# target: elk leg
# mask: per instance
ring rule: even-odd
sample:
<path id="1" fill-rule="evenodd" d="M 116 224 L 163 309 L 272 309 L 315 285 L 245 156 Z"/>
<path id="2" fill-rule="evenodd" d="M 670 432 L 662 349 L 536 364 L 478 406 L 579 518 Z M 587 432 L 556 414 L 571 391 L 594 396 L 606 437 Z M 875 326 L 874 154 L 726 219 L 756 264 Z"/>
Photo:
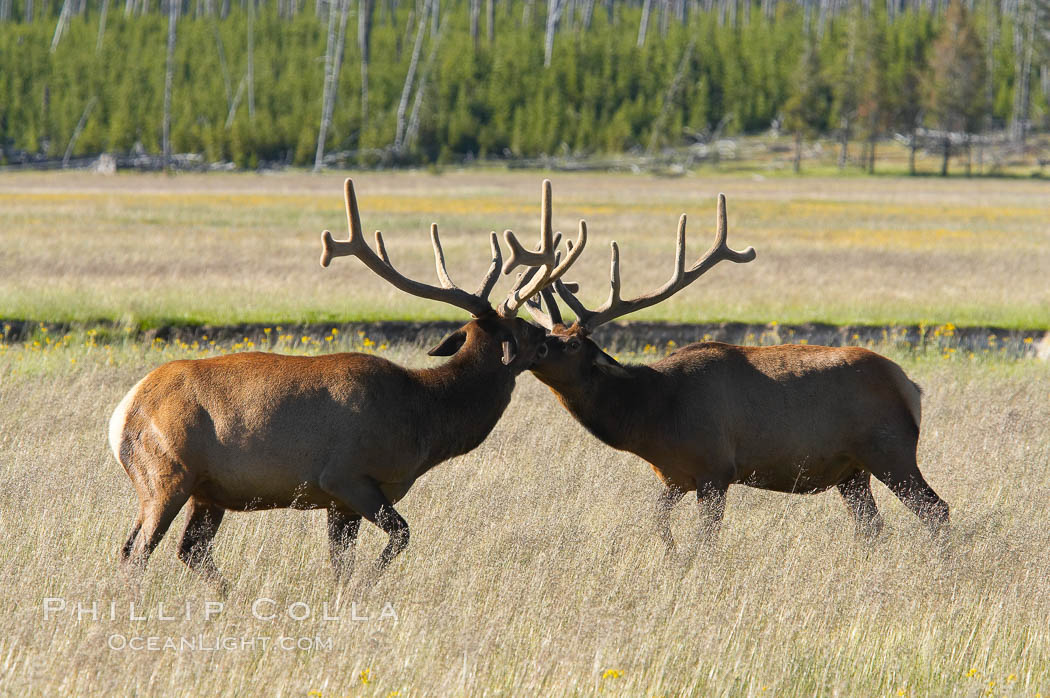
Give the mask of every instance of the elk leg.
<path id="1" fill-rule="evenodd" d="M 140 506 L 140 511 L 136 518 L 129 536 L 121 549 L 120 554 L 121 562 L 125 564 L 129 561 L 135 541 L 141 529 L 143 517 Z"/>
<path id="2" fill-rule="evenodd" d="M 355 554 L 355 547 L 362 516 L 333 507 L 328 509 L 328 518 L 327 529 L 329 541 L 329 551 L 335 577 L 338 582 L 349 580 L 353 570 Z"/>
<path id="3" fill-rule="evenodd" d="M 714 482 L 698 483 L 696 493 L 700 523 L 700 535 L 703 540 L 710 541 L 717 539 L 719 534 L 725 510 L 728 485 Z"/>
<path id="4" fill-rule="evenodd" d="M 134 540 L 127 561 L 133 568 L 140 572 L 144 570 L 149 557 L 165 534 L 171 523 L 189 498 L 188 493 L 177 491 L 164 498 L 159 498 L 143 506 L 143 516 L 140 530 Z"/>
<path id="5" fill-rule="evenodd" d="M 188 504 L 186 525 L 178 547 L 178 556 L 188 567 L 202 576 L 205 580 L 216 585 L 224 596 L 230 587 L 219 571 L 212 556 L 213 541 L 225 512 L 224 508 L 204 501 L 196 497 L 191 497 Z"/>
<path id="6" fill-rule="evenodd" d="M 837 489 L 845 502 L 854 520 L 857 535 L 873 540 L 882 530 L 883 522 L 878 510 L 870 488 L 870 473 L 858 469 L 848 480 L 838 484 Z"/>
<path id="7" fill-rule="evenodd" d="M 337 506 L 360 513 L 363 517 L 383 530 L 389 537 L 388 543 L 375 562 L 375 571 L 380 572 L 386 568 L 393 559 L 407 547 L 409 540 L 409 528 L 407 522 L 398 514 L 376 482 L 369 478 L 359 478 L 347 481 L 339 474 L 326 471 L 320 478 L 320 485 L 323 490 L 332 496 Z"/>
<path id="8" fill-rule="evenodd" d="M 657 531 L 666 548 L 668 554 L 674 553 L 676 546 L 670 527 L 670 516 L 673 508 L 683 497 L 685 493 L 682 489 L 672 486 L 664 489 L 656 499 L 654 512 Z"/>
<path id="9" fill-rule="evenodd" d="M 946 533 L 949 520 L 949 506 L 936 493 L 925 480 L 919 471 L 913 451 L 892 461 L 883 454 L 879 454 L 868 462 L 871 473 L 882 482 L 915 514 L 928 526 L 935 537 L 941 537 Z"/>

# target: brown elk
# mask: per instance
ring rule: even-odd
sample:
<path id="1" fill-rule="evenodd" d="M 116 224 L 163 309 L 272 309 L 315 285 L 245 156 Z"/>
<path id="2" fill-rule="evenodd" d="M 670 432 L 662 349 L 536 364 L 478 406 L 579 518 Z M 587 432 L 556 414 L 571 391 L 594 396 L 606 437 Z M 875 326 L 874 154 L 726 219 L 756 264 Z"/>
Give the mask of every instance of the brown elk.
<path id="1" fill-rule="evenodd" d="M 669 527 L 669 511 L 687 491 L 696 491 L 703 531 L 716 534 L 723 518 L 727 488 L 734 483 L 780 492 L 811 493 L 838 487 L 860 532 L 875 536 L 883 524 L 869 485 L 872 474 L 936 531 L 945 529 L 949 507 L 926 482 L 915 463 L 920 420 L 920 390 L 896 363 L 864 348 L 787 345 L 759 347 L 706 342 L 689 345 L 650 365 L 621 365 L 587 336 L 597 327 L 613 319 L 661 302 L 696 280 L 721 260 L 744 263 L 756 258 L 753 248 L 738 252 L 728 248 L 725 197 L 719 195 L 716 242 L 689 270 L 684 269 L 686 215 L 680 216 L 674 274 L 660 289 L 628 301 L 620 297 L 619 250 L 612 242 L 611 291 L 607 301 L 596 310 L 588 310 L 563 283 L 553 287 L 578 318 L 572 326 L 565 325 L 550 287 L 526 305 L 535 318 L 548 329 L 547 351 L 541 351 L 530 370 L 550 388 L 578 421 L 607 445 L 636 454 L 649 462 L 665 486 L 656 508 L 658 532 L 670 551 L 675 546 Z"/>
<path id="2" fill-rule="evenodd" d="M 520 264 L 530 267 L 528 278 L 518 282 L 497 310 L 487 300 L 500 274 L 502 257 L 495 233 L 491 236 L 492 264 L 475 294 L 459 289 L 449 279 L 436 225 L 430 229 L 440 287 L 414 281 L 398 273 L 391 264 L 380 233 L 375 232 L 377 254 L 365 243 L 353 183 L 347 178 L 344 192 L 350 239 L 337 242 L 324 230 L 321 263 L 326 268 L 333 257 L 353 255 L 390 284 L 411 295 L 447 303 L 470 312 L 474 318 L 431 350 L 429 355 L 453 357 L 440 367 L 413 371 L 374 355 L 347 353 L 308 357 L 255 352 L 167 363 L 150 372 L 122 400 L 109 421 L 109 444 L 137 490 L 140 507 L 132 531 L 120 553 L 125 564 L 141 569 L 181 508 L 188 503 L 188 513 L 177 556 L 191 568 L 226 589 L 211 554 L 212 541 L 226 510 L 248 511 L 278 508 L 327 509 L 330 556 L 337 578 L 346 578 L 352 570 L 354 545 L 362 516 L 390 537 L 375 566 L 379 571 L 407 546 L 409 526 L 393 507 L 421 475 L 441 462 L 473 450 L 487 437 L 508 405 L 517 375 L 528 368 L 544 339 L 545 331 L 515 316 L 523 301 L 565 273 L 587 240 L 582 221 L 575 255 L 556 259 L 557 240 L 550 228 L 551 183 L 544 182 L 541 239 L 538 251 L 525 251 L 510 230 L 504 233 L 512 253 L 504 268 L 506 273 Z"/>

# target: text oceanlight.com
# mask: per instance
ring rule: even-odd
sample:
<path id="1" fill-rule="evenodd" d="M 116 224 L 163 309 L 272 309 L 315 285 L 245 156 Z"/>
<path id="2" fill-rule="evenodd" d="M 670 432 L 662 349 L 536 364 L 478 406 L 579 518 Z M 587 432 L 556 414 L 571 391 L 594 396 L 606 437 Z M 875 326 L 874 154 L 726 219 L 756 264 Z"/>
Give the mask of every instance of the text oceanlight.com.
<path id="1" fill-rule="evenodd" d="M 115 632 L 107 637 L 107 645 L 111 650 L 139 652 L 144 651 L 160 652 L 167 651 L 181 652 L 192 651 L 268 651 L 273 650 L 296 651 L 329 651 L 335 647 L 332 637 L 312 636 L 253 636 L 249 637 L 196 635 L 180 636 L 156 636 L 127 635 Z"/>

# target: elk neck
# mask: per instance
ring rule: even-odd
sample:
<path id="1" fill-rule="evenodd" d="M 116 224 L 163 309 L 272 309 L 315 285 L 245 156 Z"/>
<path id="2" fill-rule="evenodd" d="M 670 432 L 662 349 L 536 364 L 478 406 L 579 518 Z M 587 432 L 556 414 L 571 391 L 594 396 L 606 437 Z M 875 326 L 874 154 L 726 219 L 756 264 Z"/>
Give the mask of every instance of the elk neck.
<path id="1" fill-rule="evenodd" d="M 656 433 L 667 407 L 662 397 L 670 393 L 662 388 L 664 376 L 649 366 L 637 364 L 622 365 L 622 375 L 595 368 L 588 379 L 556 384 L 544 380 L 558 397 L 563 406 L 586 428 L 596 437 L 613 448 L 637 452 L 637 447 L 647 434 Z"/>
<path id="2" fill-rule="evenodd" d="M 425 441 L 431 444 L 431 459 L 435 463 L 472 451 L 488 436 L 509 404 L 518 370 L 502 364 L 499 357 L 499 346 L 486 346 L 486 341 L 465 346 L 445 363 L 437 367 L 419 370 L 415 372 L 423 388 L 424 399 L 421 427 L 429 438 Z M 424 442 L 421 434 L 420 443 Z"/>

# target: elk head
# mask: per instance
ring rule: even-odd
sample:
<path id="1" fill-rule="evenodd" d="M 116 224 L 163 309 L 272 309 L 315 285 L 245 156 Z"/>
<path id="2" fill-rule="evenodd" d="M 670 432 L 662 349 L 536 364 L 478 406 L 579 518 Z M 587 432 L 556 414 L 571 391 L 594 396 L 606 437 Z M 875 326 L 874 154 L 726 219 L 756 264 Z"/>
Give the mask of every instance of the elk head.
<path id="1" fill-rule="evenodd" d="M 543 382 L 556 389 L 567 389 L 573 386 L 585 385 L 597 374 L 625 377 L 627 370 L 588 337 L 598 327 L 614 319 L 656 304 L 670 297 L 693 282 L 723 259 L 741 264 L 753 260 L 757 254 L 751 246 L 741 252 L 730 249 L 727 244 L 727 221 L 725 196 L 721 193 L 718 198 L 716 239 L 710 249 L 689 268 L 685 268 L 686 215 L 681 215 L 678 227 L 674 270 L 668 281 L 654 291 L 630 300 L 621 299 L 620 262 L 618 245 L 614 240 L 611 244 L 610 292 L 604 304 L 594 310 L 587 309 L 575 295 L 573 285 L 556 280 L 552 287 L 578 318 L 570 327 L 565 325 L 551 287 L 540 289 L 538 297 L 527 302 L 526 306 L 533 318 L 548 330 L 547 338 L 530 370 Z M 567 245 L 570 256 L 576 251 L 570 241 Z"/>
<path id="2" fill-rule="evenodd" d="M 321 266 L 327 267 L 335 256 L 356 256 L 373 272 L 400 290 L 415 296 L 439 301 L 467 310 L 474 319 L 449 335 L 428 352 L 431 356 L 468 356 L 487 363 L 499 361 L 515 374 L 527 369 L 532 363 L 545 338 L 544 330 L 516 316 L 525 301 L 557 281 L 578 257 L 586 243 L 586 226 L 581 222 L 579 237 L 563 263 L 557 250 L 561 235 L 554 236 L 551 225 L 551 184 L 548 179 L 543 182 L 540 243 L 535 251 L 527 251 L 509 229 L 503 233 L 512 252 L 504 266 L 496 233 L 492 231 L 490 239 L 492 263 L 477 290 L 470 294 L 456 286 L 449 277 L 436 223 L 431 224 L 431 239 L 440 286 L 429 285 L 407 278 L 394 269 L 387 253 L 381 232 L 375 232 L 377 254 L 365 242 L 353 182 L 348 178 L 343 186 L 350 239 L 337 242 L 326 229 L 322 234 Z M 508 273 L 518 265 L 529 266 L 528 273 L 521 275 L 505 299 L 495 309 L 487 299 L 502 272 Z"/>

